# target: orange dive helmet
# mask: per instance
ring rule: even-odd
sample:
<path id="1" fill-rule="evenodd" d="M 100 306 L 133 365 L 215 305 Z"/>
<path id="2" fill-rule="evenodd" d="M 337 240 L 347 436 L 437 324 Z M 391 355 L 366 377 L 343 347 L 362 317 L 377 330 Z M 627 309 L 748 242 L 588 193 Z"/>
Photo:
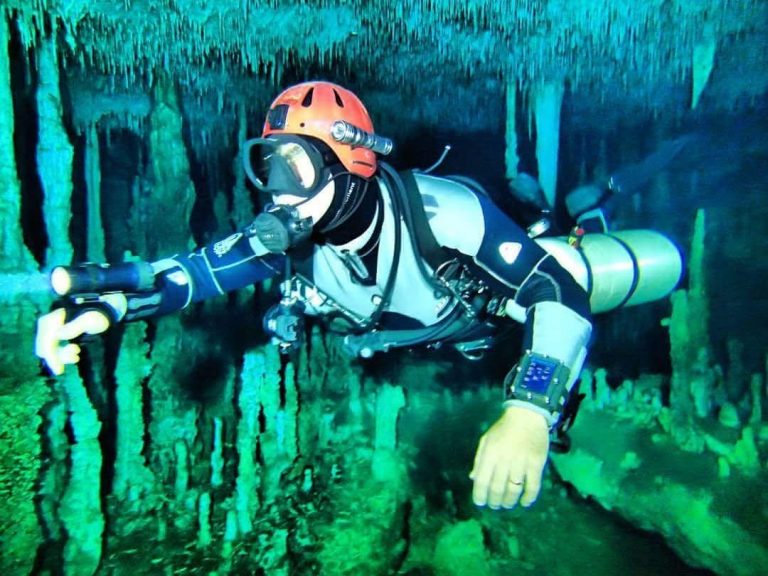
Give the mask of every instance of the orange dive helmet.
<path id="1" fill-rule="evenodd" d="M 344 138 L 340 136 L 338 130 L 350 126 L 370 137 L 374 138 L 373 124 L 365 107 L 358 97 L 348 90 L 330 82 L 320 81 L 300 83 L 285 90 L 271 103 L 261 138 L 282 134 L 302 135 L 317 138 L 329 146 L 349 172 L 369 179 L 376 172 L 377 164 L 376 154 L 372 148 L 362 145 L 344 143 Z"/>

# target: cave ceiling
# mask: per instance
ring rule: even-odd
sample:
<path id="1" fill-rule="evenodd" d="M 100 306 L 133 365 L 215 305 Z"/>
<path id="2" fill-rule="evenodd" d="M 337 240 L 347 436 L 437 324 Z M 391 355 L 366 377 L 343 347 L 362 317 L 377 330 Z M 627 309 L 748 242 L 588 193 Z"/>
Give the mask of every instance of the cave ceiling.
<path id="1" fill-rule="evenodd" d="M 226 124 L 244 110 L 255 128 L 262 120 L 265 106 L 281 87 L 303 79 L 325 78 L 349 85 L 367 102 L 377 125 L 391 132 L 414 126 L 453 130 L 502 130 L 504 125 L 504 94 L 509 86 L 516 86 L 523 101 L 539 83 L 564 82 L 572 120 L 601 130 L 632 118 L 640 119 L 664 113 L 675 119 L 690 112 L 694 62 L 702 46 L 712 48 L 715 58 L 699 108 L 716 113 L 748 107 L 765 94 L 768 81 L 768 2 L 757 0 L 632 0 L 520 0 L 505 2 L 490 0 L 412 0 L 401 2 L 354 0 L 290 1 L 215 0 L 6 0 L 6 11 L 33 67 L 35 46 L 54 32 L 73 106 L 73 118 L 79 126 L 102 120 L 118 124 L 140 122 L 151 103 L 151 87 L 160 75 L 178 84 L 187 115 L 205 131 L 214 120 Z"/>

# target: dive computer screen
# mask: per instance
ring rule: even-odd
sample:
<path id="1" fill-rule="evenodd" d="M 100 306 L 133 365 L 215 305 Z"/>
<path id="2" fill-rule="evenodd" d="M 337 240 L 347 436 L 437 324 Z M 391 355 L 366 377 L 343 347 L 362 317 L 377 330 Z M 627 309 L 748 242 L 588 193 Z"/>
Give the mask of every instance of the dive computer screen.
<path id="1" fill-rule="evenodd" d="M 531 356 L 529 361 L 524 371 L 523 377 L 519 383 L 520 388 L 538 394 L 545 394 L 551 383 L 559 363 L 551 359 L 545 358 L 538 356 Z"/>

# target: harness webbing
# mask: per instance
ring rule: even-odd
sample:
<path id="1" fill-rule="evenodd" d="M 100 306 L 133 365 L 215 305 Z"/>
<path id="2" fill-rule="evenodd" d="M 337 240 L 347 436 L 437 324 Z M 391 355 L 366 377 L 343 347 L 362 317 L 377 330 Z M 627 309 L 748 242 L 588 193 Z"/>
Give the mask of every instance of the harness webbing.
<path id="1" fill-rule="evenodd" d="M 395 347 L 441 342 L 454 342 L 476 339 L 480 348 L 486 348 L 489 325 L 477 324 L 463 312 L 463 308 L 458 305 L 435 325 L 409 330 L 373 330 L 390 300 L 402 245 L 400 241 L 396 242 L 393 266 L 382 298 L 373 315 L 365 322 L 356 326 L 344 339 L 344 345 L 351 354 L 365 356 Z M 402 217 L 411 239 L 411 243 L 424 278 L 434 287 L 436 294 L 447 291 L 424 266 L 424 262 L 433 270 L 437 270 L 444 263 L 454 258 L 453 253 L 439 245 L 431 229 L 414 173 L 411 169 L 399 173 L 388 165 L 381 163 L 381 175 L 389 190 L 396 222 L 395 229 L 399 230 L 399 222 Z"/>
<path id="2" fill-rule="evenodd" d="M 444 248 L 439 245 L 432 232 L 416 180 L 412 169 L 398 173 L 403 183 L 409 210 L 411 215 L 414 233 L 417 245 L 417 251 L 433 270 L 453 257 Z"/>

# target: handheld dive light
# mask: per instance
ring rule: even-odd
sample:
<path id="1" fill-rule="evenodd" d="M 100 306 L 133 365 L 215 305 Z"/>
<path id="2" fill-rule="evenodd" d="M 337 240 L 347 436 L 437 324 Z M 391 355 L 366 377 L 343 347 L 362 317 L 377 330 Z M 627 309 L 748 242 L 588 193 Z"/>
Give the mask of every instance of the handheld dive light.
<path id="1" fill-rule="evenodd" d="M 151 265 L 146 262 L 127 262 L 115 264 L 86 263 L 73 266 L 60 266 L 53 269 L 50 276 L 50 281 L 53 291 L 60 296 L 66 296 L 76 294 L 98 294 L 112 292 L 145 292 L 154 289 L 154 272 Z"/>

